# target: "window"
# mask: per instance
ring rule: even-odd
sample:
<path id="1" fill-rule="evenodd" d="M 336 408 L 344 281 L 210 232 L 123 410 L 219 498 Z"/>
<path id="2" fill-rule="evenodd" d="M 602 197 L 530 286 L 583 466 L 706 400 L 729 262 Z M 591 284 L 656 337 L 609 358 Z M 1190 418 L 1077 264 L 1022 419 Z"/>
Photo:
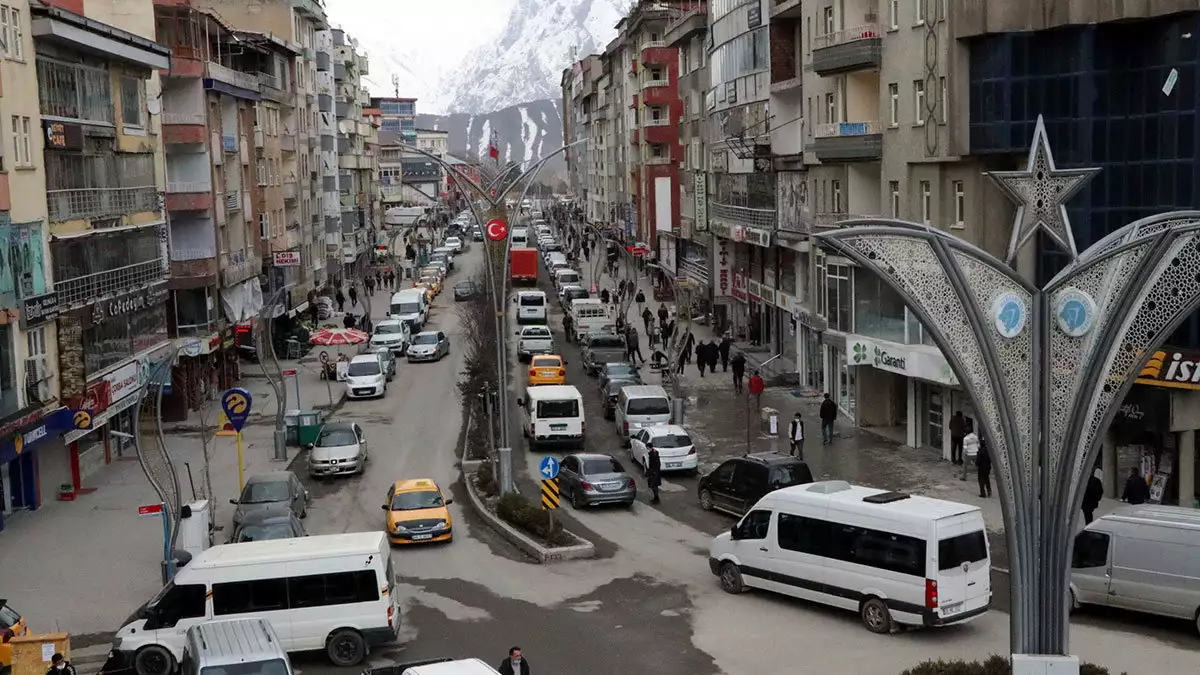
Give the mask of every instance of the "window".
<path id="1" fill-rule="evenodd" d="M 45 327 L 39 327 L 26 331 L 28 356 L 31 357 L 46 356 Z"/>
<path id="2" fill-rule="evenodd" d="M 819 555 L 819 544 L 815 539 L 814 535 L 819 528 L 811 526 L 815 521 L 811 519 L 780 512 L 777 523 L 777 543 L 781 549 L 811 554 Z"/>
<path id="3" fill-rule="evenodd" d="M 213 583 L 213 611 L 216 616 L 247 613 L 284 610 L 288 608 L 288 597 L 287 578 L 272 578 L 238 582 Z"/>
<path id="4" fill-rule="evenodd" d="M 267 239 L 270 235 L 270 225 L 267 213 L 263 212 L 259 214 L 260 238 L 263 239 Z"/>
<path id="5" fill-rule="evenodd" d="M 10 18 L 10 8 L 6 5 L 0 5 L 0 46 L 3 50 L 5 56 L 12 56 L 9 47 L 11 43 L 10 38 Z"/>
<path id="6" fill-rule="evenodd" d="M 1077 569 L 1084 568 L 1105 567 L 1108 563 L 1108 551 L 1110 538 L 1108 534 L 1089 530 L 1085 530 L 1076 537 L 1072 558 L 1072 567 Z"/>
<path id="7" fill-rule="evenodd" d="M 781 548 L 912 576 L 925 577 L 926 544 L 924 540 L 874 529 L 846 525 L 823 520 L 780 513 L 778 523 L 778 540 Z"/>
<path id="8" fill-rule="evenodd" d="M 921 201 L 921 222 L 926 225 L 929 225 L 931 221 L 932 201 L 931 194 L 931 183 L 928 181 L 920 181 Z"/>
<path id="9" fill-rule="evenodd" d="M 900 97 L 898 84 L 894 83 L 888 85 L 889 105 L 889 122 L 892 127 L 898 126 L 899 122 Z"/>
<path id="10" fill-rule="evenodd" d="M 898 29 L 899 23 L 899 0 L 888 0 L 888 24 L 891 30 Z"/>
<path id="11" fill-rule="evenodd" d="M 6 5 L 0 5 L 0 45 L 5 57 L 16 60 L 23 60 L 23 37 L 20 10 Z"/>
<path id="12" fill-rule="evenodd" d="M 914 25 L 924 25 L 925 21 L 928 0 L 914 0 L 915 10 L 915 18 Z"/>
<path id="13" fill-rule="evenodd" d="M 750 539 L 757 540 L 766 539 L 769 529 L 772 512 L 765 510 L 755 510 L 746 515 L 737 526 L 735 540 Z"/>
<path id="14" fill-rule="evenodd" d="M 891 211 L 891 218 L 900 218 L 900 189 L 898 181 L 889 181 L 889 187 Z"/>
<path id="15" fill-rule="evenodd" d="M 943 76 L 939 79 L 940 95 L 939 105 L 940 109 L 940 122 L 945 125 L 948 121 L 948 108 L 947 85 L 946 77 Z"/>
<path id="16" fill-rule="evenodd" d="M 965 564 L 980 562 L 988 558 L 986 538 L 983 531 L 975 531 L 938 541 L 938 569 L 943 571 L 958 568 Z"/>
<path id="17" fill-rule="evenodd" d="M 915 123 L 918 127 L 925 123 L 925 93 L 924 82 L 921 80 L 916 80 L 913 84 L 914 95 Z"/>
<path id="18" fill-rule="evenodd" d="M 965 205 L 965 198 L 964 185 L 963 181 L 953 181 L 954 201 L 954 221 L 952 226 L 960 227 L 964 227 Z"/>
<path id="19" fill-rule="evenodd" d="M 825 113 L 826 123 L 832 124 L 838 121 L 837 119 L 836 98 L 834 93 L 825 93 Z"/>
<path id="20" fill-rule="evenodd" d="M 33 162 L 31 150 L 31 121 L 29 117 L 21 117 L 21 145 L 20 152 L 22 153 L 24 164 L 28 166 L 32 166 Z"/>
<path id="21" fill-rule="evenodd" d="M 829 325 L 832 330 L 847 332 L 852 329 L 852 302 L 851 279 L 852 268 L 844 265 L 828 264 L 826 268 L 826 303 Z"/>
<path id="22" fill-rule="evenodd" d="M 831 34 L 835 32 L 834 8 L 831 6 L 826 6 L 823 11 L 823 21 L 824 33 L 827 35 Z"/>
<path id="23" fill-rule="evenodd" d="M 842 195 L 839 180 L 831 180 L 831 195 L 832 213 L 842 213 Z"/>
<path id="24" fill-rule="evenodd" d="M 375 601 L 379 598 L 374 571 L 369 570 L 304 576 L 286 579 L 289 604 L 290 608 L 307 608 L 333 605 Z"/>
<path id="25" fill-rule="evenodd" d="M 204 584 L 191 584 L 171 585 L 167 587 L 156 600 L 151 602 L 154 612 L 147 620 L 146 629 L 166 628 L 175 626 L 179 620 L 186 618 L 204 618 L 206 611 L 205 605 L 206 591 Z"/>
<path id="26" fill-rule="evenodd" d="M 145 127 L 145 92 L 144 87 L 145 83 L 141 78 L 132 76 L 122 75 L 120 78 L 122 123 L 126 126 L 139 127 Z"/>

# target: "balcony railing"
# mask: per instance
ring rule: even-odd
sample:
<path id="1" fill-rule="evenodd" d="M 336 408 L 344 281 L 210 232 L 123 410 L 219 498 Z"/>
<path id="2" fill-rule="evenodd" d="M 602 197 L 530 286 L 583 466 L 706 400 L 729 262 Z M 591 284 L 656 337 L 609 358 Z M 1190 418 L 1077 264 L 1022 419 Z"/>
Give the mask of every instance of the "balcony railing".
<path id="1" fill-rule="evenodd" d="M 296 152 L 296 136 L 291 132 L 285 131 L 285 133 L 279 137 L 280 145 L 281 150 L 287 152 Z"/>
<path id="2" fill-rule="evenodd" d="M 665 155 L 661 156 L 647 156 L 643 158 L 643 164 L 648 165 L 668 165 L 672 163 L 670 156 Z"/>
<path id="3" fill-rule="evenodd" d="M 157 188 L 153 186 L 126 188 L 95 188 L 56 190 L 47 190 L 47 202 L 50 222 L 60 222 L 78 219 L 108 217 L 143 212 L 155 212 L 160 210 Z"/>
<path id="4" fill-rule="evenodd" d="M 164 259 L 160 258 L 79 277 L 55 282 L 55 290 L 59 295 L 60 307 L 80 306 L 94 300 L 133 288 L 150 284 L 163 279 L 168 274 Z"/>
<path id="5" fill-rule="evenodd" d="M 162 123 L 168 125 L 202 125 L 206 123 L 204 112 L 164 112 L 162 115 Z"/>
<path id="6" fill-rule="evenodd" d="M 177 324 L 177 337 L 203 337 L 212 334 L 218 330 L 217 324 L 215 320 L 198 323 L 183 323 Z"/>
<path id="7" fill-rule="evenodd" d="M 641 45 L 642 50 L 653 48 L 662 48 L 666 46 L 665 41 L 661 40 L 648 40 Z"/>
<path id="8" fill-rule="evenodd" d="M 643 82 L 641 87 L 643 90 L 646 89 L 656 87 L 664 87 L 669 86 L 669 79 L 648 79 Z"/>
<path id="9" fill-rule="evenodd" d="M 860 121 L 856 122 L 829 123 L 814 125 L 814 135 L 821 138 L 859 136 L 881 134 L 881 124 L 877 121 Z"/>
<path id="10" fill-rule="evenodd" d="M 643 127 L 670 126 L 670 119 L 665 117 L 645 119 L 642 123 Z"/>
<path id="11" fill-rule="evenodd" d="M 207 259 L 216 257 L 216 250 L 215 245 L 206 247 L 172 247 L 170 251 L 171 261 L 178 262 L 193 260 Z"/>
<path id="12" fill-rule="evenodd" d="M 259 81 L 256 75 L 240 72 L 214 62 L 207 63 L 208 73 L 211 78 L 249 91 L 259 91 Z"/>
<path id="13" fill-rule="evenodd" d="M 716 203 L 709 203 L 709 217 L 721 219 L 729 222 L 771 229 L 775 225 L 776 213 L 774 209 L 765 209 Z"/>
<path id="14" fill-rule="evenodd" d="M 259 84 L 270 87 L 277 90 L 281 89 L 279 78 L 273 74 L 258 72 L 257 77 Z"/>
<path id="15" fill-rule="evenodd" d="M 213 191 L 211 181 L 206 180 L 202 181 L 167 181 L 166 192 L 171 194 L 186 193 L 205 193 Z"/>
<path id="16" fill-rule="evenodd" d="M 294 178 L 283 184 L 282 188 L 284 200 L 293 200 L 297 199 L 298 191 L 298 185 Z"/>
<path id="17" fill-rule="evenodd" d="M 877 39 L 882 37 L 882 32 L 878 24 L 867 24 L 860 26 L 854 27 L 814 36 L 813 41 L 813 49 L 820 49 L 867 39 Z"/>
<path id="18" fill-rule="evenodd" d="M 224 195 L 225 209 L 231 212 L 241 210 L 241 192 L 231 192 Z"/>
<path id="19" fill-rule="evenodd" d="M 222 135 L 221 139 L 222 141 L 222 150 L 226 153 L 234 154 L 238 152 L 238 148 L 237 137 L 234 135 Z"/>

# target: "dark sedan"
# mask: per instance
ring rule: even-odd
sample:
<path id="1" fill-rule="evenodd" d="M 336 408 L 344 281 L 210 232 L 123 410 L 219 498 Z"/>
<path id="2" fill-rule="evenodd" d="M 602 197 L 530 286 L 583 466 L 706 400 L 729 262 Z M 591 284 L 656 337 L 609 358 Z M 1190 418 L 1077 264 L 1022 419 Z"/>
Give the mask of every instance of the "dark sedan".
<path id="1" fill-rule="evenodd" d="M 460 301 L 469 299 L 475 296 L 480 290 L 479 286 L 473 281 L 464 281 L 456 284 L 453 288 L 455 301 Z"/>
<path id="2" fill-rule="evenodd" d="M 598 385 L 602 392 L 609 380 L 621 380 L 628 381 L 639 384 L 642 383 L 638 366 L 633 363 L 624 361 L 604 363 L 598 370 Z"/>
<path id="3" fill-rule="evenodd" d="M 294 538 L 308 536 L 303 524 L 294 514 L 284 513 L 242 523 L 236 528 L 229 543 L 237 543 Z"/>
<path id="4" fill-rule="evenodd" d="M 615 416 L 615 407 L 621 390 L 625 387 L 641 383 L 633 380 L 609 379 L 601 389 L 603 416 L 605 420 L 613 420 Z"/>

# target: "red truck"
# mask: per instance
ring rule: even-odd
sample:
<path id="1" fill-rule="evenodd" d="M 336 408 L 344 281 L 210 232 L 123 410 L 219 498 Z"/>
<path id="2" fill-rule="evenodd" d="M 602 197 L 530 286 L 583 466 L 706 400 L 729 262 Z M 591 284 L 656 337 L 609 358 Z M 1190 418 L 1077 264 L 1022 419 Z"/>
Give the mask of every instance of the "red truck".
<path id="1" fill-rule="evenodd" d="M 512 248 L 510 252 L 510 276 L 514 285 L 521 283 L 532 285 L 536 285 L 537 281 L 538 256 L 536 249 L 528 248 Z"/>

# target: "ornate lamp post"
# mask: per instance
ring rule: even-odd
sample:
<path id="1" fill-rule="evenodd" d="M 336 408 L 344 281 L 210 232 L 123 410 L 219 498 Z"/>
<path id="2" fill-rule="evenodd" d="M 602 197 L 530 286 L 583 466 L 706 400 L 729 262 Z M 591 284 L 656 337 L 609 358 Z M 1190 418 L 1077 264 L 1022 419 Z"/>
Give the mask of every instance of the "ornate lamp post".
<path id="1" fill-rule="evenodd" d="M 1044 672 L 1048 661 L 1078 669 L 1078 660 L 1068 655 L 1070 558 L 1084 491 L 1101 438 L 1146 360 L 1200 304 L 1200 211 L 1166 213 L 1133 222 L 1077 254 L 1064 204 L 1097 170 L 1060 170 L 1055 166 L 1040 117 L 1025 170 L 990 174 L 1019 207 L 1006 262 L 946 232 L 918 224 L 888 220 L 856 220 L 816 237 L 879 276 L 901 296 L 928 330 L 973 401 L 996 467 L 1011 564 L 1011 644 L 1015 673 Z M 1034 285 L 1009 267 L 1018 250 L 1040 228 L 1070 255 L 1070 264 L 1042 288 Z"/>

